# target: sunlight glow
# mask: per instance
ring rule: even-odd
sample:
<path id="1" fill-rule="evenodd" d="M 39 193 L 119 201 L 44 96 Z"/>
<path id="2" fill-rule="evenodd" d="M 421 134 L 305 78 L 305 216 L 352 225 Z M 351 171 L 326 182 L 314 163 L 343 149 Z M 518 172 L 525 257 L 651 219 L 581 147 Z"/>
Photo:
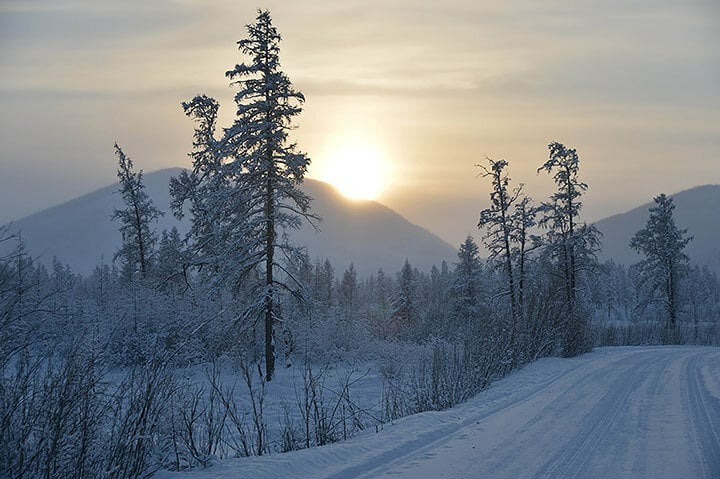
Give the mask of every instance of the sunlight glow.
<path id="1" fill-rule="evenodd" d="M 387 185 L 389 173 L 388 165 L 380 151 L 369 142 L 359 138 L 344 139 L 330 146 L 324 154 L 316 161 L 316 172 L 313 176 L 338 188 L 343 195 L 352 199 L 358 199 L 371 200 L 376 199 Z"/>

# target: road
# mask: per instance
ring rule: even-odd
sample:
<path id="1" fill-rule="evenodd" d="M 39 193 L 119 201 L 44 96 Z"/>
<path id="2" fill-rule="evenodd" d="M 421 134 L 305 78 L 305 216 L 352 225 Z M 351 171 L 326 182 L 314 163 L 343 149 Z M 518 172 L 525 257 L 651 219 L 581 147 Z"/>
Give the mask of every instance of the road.
<path id="1" fill-rule="evenodd" d="M 448 411 L 424 413 L 399 420 L 378 433 L 370 432 L 343 443 L 309 450 L 225 463 L 205 477 L 233 477 L 235 471 L 245 477 L 380 478 L 614 478 L 720 478 L 720 349 L 695 347 L 644 347 L 640 348 L 605 348 L 576 359 L 543 359 L 496 383 L 471 401 Z"/>
<path id="2" fill-rule="evenodd" d="M 571 369 L 518 397 L 509 397 L 507 403 L 463 421 L 457 429 L 427 444 L 406 451 L 386 464 L 372 464 L 360 477 L 416 478 L 421 477 L 448 478 L 492 477 L 565 478 L 720 478 L 720 351 L 707 349 L 655 348 L 609 354 Z"/>

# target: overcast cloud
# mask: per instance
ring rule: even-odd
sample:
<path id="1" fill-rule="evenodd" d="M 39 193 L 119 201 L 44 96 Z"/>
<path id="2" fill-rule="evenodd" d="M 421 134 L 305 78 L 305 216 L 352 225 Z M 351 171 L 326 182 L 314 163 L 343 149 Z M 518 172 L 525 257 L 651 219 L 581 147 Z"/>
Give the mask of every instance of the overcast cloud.
<path id="1" fill-rule="evenodd" d="M 529 192 L 539 198 L 551 189 L 550 179 L 534 173 L 546 156 L 546 143 L 557 139 L 579 149 L 584 176 L 590 186 L 585 205 L 590 220 L 631 208 L 662 191 L 670 193 L 701 184 L 720 182 L 720 8 L 711 0 L 440 2 L 331 1 L 274 1 L 256 5 L 234 1 L 23 1 L 0 2 L 0 223 L 24 215 L 114 181 L 113 141 L 118 141 L 144 171 L 186 165 L 193 127 L 178 105 L 200 91 L 218 97 L 227 120 L 232 97 L 223 73 L 241 59 L 235 46 L 258 7 L 269 7 L 284 38 L 281 58 L 289 77 L 308 99 L 296 138 L 312 158 L 332 137 L 352 131 L 380 144 L 394 164 L 394 182 L 379 200 L 455 244 L 473 230 L 477 213 L 485 204 L 488 189 L 472 167 L 487 155 L 509 159 L 513 179 L 527 183 Z"/>

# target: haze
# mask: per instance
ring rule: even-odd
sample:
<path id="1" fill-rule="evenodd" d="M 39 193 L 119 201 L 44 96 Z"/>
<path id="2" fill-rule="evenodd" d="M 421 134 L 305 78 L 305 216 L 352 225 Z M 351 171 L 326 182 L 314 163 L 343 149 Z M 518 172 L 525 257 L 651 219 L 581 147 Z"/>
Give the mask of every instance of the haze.
<path id="1" fill-rule="evenodd" d="M 145 172 L 172 166 L 188 166 L 193 124 L 182 113 L 179 103 L 202 91 L 222 102 L 226 125 L 232 112 L 232 92 L 223 73 L 242 59 L 235 45 L 258 7 L 269 8 L 283 37 L 281 60 L 289 77 L 308 99 L 295 138 L 314 161 L 309 177 L 316 177 L 334 161 L 332 147 L 338 138 L 362 139 L 388 163 L 378 200 L 456 245 L 473 230 L 489 189 L 473 166 L 487 156 L 509 160 L 512 179 L 525 182 L 531 195 L 542 200 L 553 187 L 549 178 L 534 172 L 547 156 L 546 143 L 557 140 L 579 149 L 584 180 L 591 186 L 585 200 L 587 220 L 595 220 L 645 202 L 661 191 L 671 193 L 700 184 L 720 183 L 720 9 L 713 0 L 606 1 L 517 1 L 511 5 L 474 1 L 431 2 L 321 1 L 270 2 L 124 1 L 2 1 L 0 13 L 0 224 L 114 182 L 116 162 L 111 145 L 117 140 Z"/>

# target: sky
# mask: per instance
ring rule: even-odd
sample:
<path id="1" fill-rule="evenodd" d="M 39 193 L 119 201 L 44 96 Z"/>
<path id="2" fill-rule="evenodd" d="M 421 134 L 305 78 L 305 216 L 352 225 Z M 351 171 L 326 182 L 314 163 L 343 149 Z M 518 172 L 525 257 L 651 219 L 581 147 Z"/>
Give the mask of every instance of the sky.
<path id="1" fill-rule="evenodd" d="M 535 172 L 547 157 L 547 144 L 556 140 L 579 150 L 582 178 L 590 187 L 584 199 L 584 218 L 594 221 L 650 201 L 653 196 L 720 181 L 720 5 L 716 0 L 522 0 L 505 2 L 473 0 L 428 1 L 324 0 L 269 1 L 131 0 L 0 0 L 0 224 L 115 182 L 113 143 L 117 141 L 143 171 L 189 165 L 193 124 L 183 113 L 179 103 L 203 92 L 221 101 L 221 125 L 231 124 L 233 91 L 223 73 L 243 60 L 234 43 L 245 36 L 245 25 L 254 21 L 257 8 L 268 8 L 283 38 L 281 60 L 284 71 L 307 99 L 292 137 L 313 161 L 308 177 L 328 180 L 344 159 L 350 158 L 355 177 L 381 178 L 376 199 L 456 246 L 475 229 L 479 211 L 488 204 L 489 185 L 475 165 L 489 158 L 508 160 L 512 181 L 526 183 L 526 191 L 539 202 L 553 191 L 551 177 Z"/>

